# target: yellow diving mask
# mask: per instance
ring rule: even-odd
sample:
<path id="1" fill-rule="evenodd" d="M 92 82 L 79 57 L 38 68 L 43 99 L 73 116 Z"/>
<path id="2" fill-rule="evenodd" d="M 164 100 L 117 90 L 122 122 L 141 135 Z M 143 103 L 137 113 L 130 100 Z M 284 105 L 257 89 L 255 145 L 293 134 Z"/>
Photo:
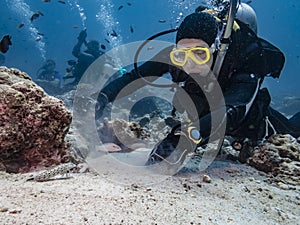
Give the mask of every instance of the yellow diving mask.
<path id="1" fill-rule="evenodd" d="M 189 58 L 199 65 L 207 63 L 210 59 L 211 56 L 210 49 L 205 47 L 191 47 L 189 48 L 177 48 L 173 49 L 170 53 L 170 59 L 173 64 L 179 66 L 184 66 Z"/>

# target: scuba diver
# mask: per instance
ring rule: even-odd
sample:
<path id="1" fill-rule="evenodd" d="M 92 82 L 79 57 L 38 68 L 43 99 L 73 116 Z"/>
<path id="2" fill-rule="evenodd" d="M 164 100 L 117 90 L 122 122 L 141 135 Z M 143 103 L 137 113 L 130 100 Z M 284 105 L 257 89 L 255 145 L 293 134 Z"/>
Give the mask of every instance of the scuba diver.
<path id="1" fill-rule="evenodd" d="M 223 140 L 224 136 L 219 132 L 221 127 L 225 127 L 225 135 L 232 136 L 242 144 L 247 138 L 255 144 L 274 133 L 288 133 L 295 137 L 300 136 L 300 112 L 289 119 L 270 107 L 271 98 L 267 89 L 260 87 L 266 75 L 275 78 L 279 77 L 285 61 L 284 53 L 267 41 L 257 36 L 257 26 L 255 13 L 251 7 L 243 3 L 238 5 L 237 0 L 232 0 L 224 10 L 220 11 L 204 7 L 200 7 L 193 13 L 185 17 L 176 31 L 176 43 L 162 50 L 150 60 L 106 85 L 99 93 L 96 105 L 96 120 L 100 119 L 104 109 L 109 102 L 113 102 L 124 87 L 135 80 L 142 78 L 143 82 L 138 88 L 146 85 L 167 73 L 171 74 L 173 83 L 180 85 L 176 90 L 173 100 L 174 110 L 181 114 L 186 112 L 189 117 L 190 121 L 180 121 L 165 138 L 156 145 L 150 154 L 146 164 L 151 165 L 163 161 L 173 164 L 181 163 L 186 155 L 183 150 L 187 148 L 187 152 L 194 152 L 197 147 L 203 147 L 210 140 Z M 188 99 L 182 96 L 182 89 L 192 101 L 195 109 L 188 103 Z M 217 118 L 217 125 L 212 123 L 213 118 Z M 221 91 L 222 96 L 217 93 L 218 86 Z"/>
<path id="2" fill-rule="evenodd" d="M 43 87 L 46 92 L 51 95 L 53 95 L 61 93 L 62 89 L 63 81 L 62 76 L 59 72 L 55 70 L 56 66 L 56 64 L 54 60 L 48 59 L 43 64 L 37 71 L 36 74 L 36 83 Z"/>
<path id="3" fill-rule="evenodd" d="M 59 81 L 61 80 L 61 76 L 58 71 L 55 70 L 56 64 L 54 61 L 55 60 L 47 59 L 42 66 L 37 70 L 36 75 L 37 79 L 42 80 L 49 81 L 53 81 L 57 80 Z"/>
<path id="4" fill-rule="evenodd" d="M 100 49 L 100 45 L 98 41 L 94 40 L 86 41 L 87 34 L 86 30 L 82 30 L 84 31 L 81 31 L 77 38 L 78 42 L 77 43 L 73 48 L 72 53 L 77 59 L 77 62 L 70 61 L 69 65 L 73 66 L 72 67 L 67 69 L 67 73 L 64 77 L 65 81 L 67 79 L 75 78 L 75 79 L 72 83 L 73 85 L 77 85 L 87 68 L 100 56 L 104 53 Z M 86 47 L 86 51 L 81 52 L 81 47 L 83 43 Z"/>

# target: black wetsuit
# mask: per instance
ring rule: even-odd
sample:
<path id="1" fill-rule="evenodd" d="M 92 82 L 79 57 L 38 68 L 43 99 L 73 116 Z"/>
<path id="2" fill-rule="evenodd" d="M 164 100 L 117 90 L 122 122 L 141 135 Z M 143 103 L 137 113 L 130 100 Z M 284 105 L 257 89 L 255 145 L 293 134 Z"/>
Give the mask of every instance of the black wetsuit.
<path id="1" fill-rule="evenodd" d="M 92 51 L 88 50 L 88 49 L 82 52 L 80 51 L 82 43 L 83 42 L 78 42 L 74 47 L 72 51 L 72 53 L 78 60 L 77 64 L 75 66 L 73 71 L 72 72 L 73 76 L 75 79 L 73 83 L 76 84 L 78 83 L 86 70 L 95 60 L 103 54 L 103 52 L 99 51 Z"/>
<path id="2" fill-rule="evenodd" d="M 267 116 L 275 128 L 277 133 L 289 133 L 295 136 L 300 136 L 300 115 L 298 115 L 291 120 L 289 120 L 269 106 L 270 102 L 270 97 L 267 89 L 260 89 L 261 82 L 266 75 L 271 75 L 278 78 L 284 63 L 284 55 L 275 47 L 266 41 L 258 37 L 247 27 L 240 22 L 240 29 L 232 33 L 231 42 L 218 78 L 218 82 L 224 96 L 226 106 L 226 134 L 235 136 L 241 138 L 250 138 L 256 140 L 262 139 L 266 134 L 265 120 Z M 218 114 L 218 107 L 210 113 L 210 108 L 205 95 L 210 93 L 205 93 L 205 88 L 199 86 L 197 83 L 206 84 L 205 78 L 196 81 L 190 76 L 178 68 L 171 66 L 169 56 L 172 46 L 163 50 L 149 61 L 138 67 L 139 73 L 146 78 L 150 76 L 160 77 L 166 73 L 170 72 L 175 83 L 183 82 L 183 89 L 189 94 L 195 105 L 199 118 L 193 118 L 194 113 L 189 113 L 189 106 L 175 94 L 174 105 L 178 111 L 187 111 L 191 118 L 200 128 L 200 133 L 205 141 L 211 136 L 211 115 L 215 113 Z M 123 88 L 131 82 L 141 77 L 133 70 L 132 71 L 113 81 L 109 84 L 101 91 L 108 97 L 108 101 L 112 102 Z M 141 80 L 137 82 L 135 88 L 137 89 L 147 84 Z M 171 142 L 175 140 L 174 135 L 170 134 L 166 139 Z M 270 126 L 269 128 L 270 134 L 273 132 Z M 217 132 L 215 132 L 216 138 L 218 138 Z M 294 123 L 298 120 L 298 125 Z M 225 115 L 223 115 L 220 122 Z"/>
<path id="3" fill-rule="evenodd" d="M 50 70 L 46 68 L 42 67 L 42 68 L 38 70 L 37 79 L 49 81 L 52 81 L 56 79 L 59 79 L 59 73 L 58 71 Z"/>

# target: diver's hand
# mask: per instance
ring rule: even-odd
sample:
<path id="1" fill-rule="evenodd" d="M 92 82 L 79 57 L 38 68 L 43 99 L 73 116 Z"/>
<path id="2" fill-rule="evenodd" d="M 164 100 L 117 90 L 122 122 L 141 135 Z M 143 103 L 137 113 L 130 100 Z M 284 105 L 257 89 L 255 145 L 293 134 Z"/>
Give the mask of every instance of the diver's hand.
<path id="1" fill-rule="evenodd" d="M 84 30 L 82 30 L 79 34 L 77 38 L 79 42 L 84 42 L 85 38 L 86 40 L 87 34 L 86 29 Z"/>
<path id="2" fill-rule="evenodd" d="M 70 79 L 75 77 L 72 72 L 72 70 L 68 72 L 63 76 L 63 78 L 61 79 L 65 80 Z"/>
<path id="3" fill-rule="evenodd" d="M 199 130 L 195 127 L 191 126 L 188 126 L 188 124 L 181 124 L 183 125 L 178 125 L 173 128 L 171 132 L 168 136 L 155 146 L 150 155 L 145 165 L 152 165 L 159 162 L 164 161 L 171 166 L 175 168 L 179 168 L 184 161 L 188 153 L 194 152 L 199 144 L 201 144 L 202 140 Z"/>
<path id="4" fill-rule="evenodd" d="M 105 93 L 100 92 L 100 94 L 98 96 L 95 108 L 95 119 L 98 120 L 103 114 L 103 112 L 105 108 L 108 103 L 108 98 Z"/>

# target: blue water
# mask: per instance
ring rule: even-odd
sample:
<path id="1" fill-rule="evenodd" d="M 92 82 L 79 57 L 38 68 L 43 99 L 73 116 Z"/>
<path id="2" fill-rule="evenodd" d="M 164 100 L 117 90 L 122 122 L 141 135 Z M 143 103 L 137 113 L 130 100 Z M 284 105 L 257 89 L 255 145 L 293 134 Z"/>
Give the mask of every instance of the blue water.
<path id="1" fill-rule="evenodd" d="M 81 29 L 87 28 L 88 39 L 96 39 L 106 46 L 108 50 L 121 44 L 125 44 L 134 41 L 143 40 L 156 33 L 177 26 L 176 20 L 182 21 L 180 12 L 184 16 L 193 11 L 201 1 L 189 0 L 125 0 L 65 0 L 66 5 L 54 0 L 45 3 L 41 0 L 1 0 L 0 14 L 1 16 L 0 35 L 8 34 L 12 36 L 13 45 L 5 55 L 7 66 L 21 69 L 34 78 L 37 70 L 42 64 L 45 59 L 54 59 L 57 64 L 57 68 L 63 75 L 67 66 L 67 60 L 75 58 L 70 54 L 76 42 L 76 38 Z M 287 1 L 279 0 L 253 0 L 251 4 L 257 14 L 259 35 L 277 46 L 285 53 L 286 63 L 280 79 L 266 79 L 265 83 L 270 89 L 272 95 L 286 94 L 299 96 L 300 72 L 300 0 L 291 0 Z M 45 14 L 30 23 L 29 18 L 38 10 Z M 113 28 L 120 36 L 112 40 L 105 34 L 112 31 Z M 174 34 L 166 38 L 170 41 L 174 41 Z M 21 23 L 26 24 L 21 28 L 16 27 Z M 35 41 L 40 35 L 41 41 Z M 163 24 L 158 20 L 166 20 Z M 104 40 L 109 38 L 110 44 Z M 133 33 L 129 30 L 133 27 Z M 42 32 L 44 36 L 37 34 Z M 120 5 L 124 7 L 119 10 Z"/>

